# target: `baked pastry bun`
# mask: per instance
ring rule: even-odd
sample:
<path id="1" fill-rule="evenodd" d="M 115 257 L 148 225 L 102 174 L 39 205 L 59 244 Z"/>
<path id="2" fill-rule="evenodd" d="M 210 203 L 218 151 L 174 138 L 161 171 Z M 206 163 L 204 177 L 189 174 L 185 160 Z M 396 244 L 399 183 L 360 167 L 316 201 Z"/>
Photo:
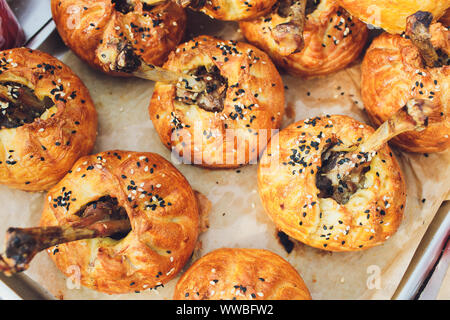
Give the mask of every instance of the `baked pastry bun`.
<path id="1" fill-rule="evenodd" d="M 377 150 L 353 150 L 372 140 L 373 129 L 347 116 L 337 115 L 328 115 L 297 122 L 282 130 L 273 137 L 262 157 L 258 169 L 258 189 L 264 208 L 277 227 L 291 237 L 313 247 L 331 251 L 350 251 L 366 249 L 380 244 L 394 234 L 401 223 L 405 202 L 405 183 L 400 168 L 389 147 L 384 144 Z M 350 172 L 334 171 L 341 168 L 348 168 Z"/>
<path id="2" fill-rule="evenodd" d="M 192 254 L 198 235 L 198 205 L 192 189 L 187 181 L 175 167 L 159 155 L 151 153 L 116 151 L 110 151 L 82 158 L 74 166 L 71 172 L 57 185 L 49 191 L 41 220 L 41 226 L 53 226 L 79 222 L 82 215 L 84 206 L 108 197 L 124 210 L 131 226 L 131 230 L 123 239 L 101 238 L 79 241 L 58 245 L 58 253 L 54 253 L 55 248 L 49 248 L 49 255 L 63 273 L 67 273 L 73 264 L 80 268 L 82 284 L 90 288 L 108 293 L 122 293 L 146 289 L 164 284 L 177 275 Z"/>
<path id="3" fill-rule="evenodd" d="M 431 25 L 429 33 L 431 37 L 428 42 L 430 45 L 424 49 L 416 46 L 409 36 L 392 35 L 385 33 L 376 38 L 367 51 L 362 64 L 362 75 L 361 92 L 365 108 L 373 123 L 378 126 L 398 110 L 410 99 L 429 99 L 436 107 L 436 112 L 431 116 L 434 120 L 424 132 L 410 132 L 404 133 L 394 138 L 393 143 L 407 151 L 426 153 L 443 151 L 450 146 L 450 108 L 450 97 L 448 89 L 450 85 L 450 61 L 448 57 L 450 53 L 450 31 L 439 23 Z M 424 58 L 433 54 L 428 52 L 430 49 L 435 50 L 437 59 L 427 62 Z"/>
<path id="4" fill-rule="evenodd" d="M 215 19 L 233 21 L 237 21 L 255 18 L 264 14 L 271 10 L 272 7 L 278 0 L 246 0 L 248 1 L 236 0 L 181 0 L 181 2 L 188 3 L 192 9 L 196 9 Z"/>
<path id="5" fill-rule="evenodd" d="M 186 25 L 186 16 L 183 8 L 172 1 L 161 2 L 155 6 L 146 4 L 145 1 L 133 0 L 52 0 L 51 5 L 53 18 L 59 33 L 66 45 L 70 48 L 83 60 L 93 66 L 109 74 L 125 76 L 128 74 L 127 70 L 118 70 L 108 58 L 110 54 L 111 46 L 128 49 L 127 54 L 134 54 L 139 61 L 157 66 L 163 64 L 169 54 L 178 44 L 183 37 Z"/>
<path id="6" fill-rule="evenodd" d="M 450 2 L 447 0 L 426 0 L 422 1 L 412 0 L 338 0 L 341 6 L 347 10 L 351 14 L 355 17 L 367 23 L 383 29 L 390 33 L 397 34 L 404 32 L 406 25 L 406 18 L 418 11 L 426 11 L 432 13 L 437 21 L 445 12 L 450 6 Z"/>
<path id="7" fill-rule="evenodd" d="M 288 28 L 291 24 L 291 15 L 289 11 L 289 5 L 295 4 L 300 1 L 282 0 L 277 3 L 272 12 L 262 17 L 249 21 L 240 22 L 240 29 L 247 40 L 269 54 L 275 63 L 291 74 L 306 77 L 323 76 L 345 68 L 359 56 L 367 41 L 368 33 L 366 25 L 360 21 L 351 17 L 346 11 L 341 8 L 336 0 L 308 1 L 306 7 L 306 20 L 304 24 L 303 31 L 299 36 L 303 35 L 303 41 L 292 37 L 293 28 Z"/>
<path id="8" fill-rule="evenodd" d="M 195 262 L 180 278 L 175 289 L 174 300 L 311 300 L 310 294 L 300 275 L 288 262 L 279 256 L 267 250 L 255 249 L 240 249 L 222 248 L 209 253 Z"/>
<path id="9" fill-rule="evenodd" d="M 137 291 L 161 286 L 177 275 L 192 254 L 199 233 L 199 206 L 193 191 L 185 178 L 172 164 L 157 154 L 140 152 L 109 151 L 81 158 L 76 162 L 70 173 L 48 192 L 41 220 L 41 228 L 17 229 L 12 228 L 8 230 L 6 257 L 0 257 L 0 270 L 5 269 L 11 273 L 26 269 L 31 259 L 38 251 L 48 248 L 49 255 L 64 274 L 69 275 L 75 272 L 80 275 L 81 284 L 92 289 L 111 294 Z"/>
<path id="10" fill-rule="evenodd" d="M 169 57 L 163 68 L 170 70 L 190 74 L 205 84 L 206 90 L 199 93 L 192 93 L 179 86 L 158 82 L 155 86 L 149 109 L 151 119 L 164 145 L 170 149 L 184 162 L 211 168 L 233 168 L 256 161 L 271 136 L 271 129 L 279 128 L 284 111 L 284 88 L 280 75 L 267 55 L 258 49 L 246 43 L 220 40 L 209 36 L 200 36 L 179 46 Z"/>
<path id="11" fill-rule="evenodd" d="M 42 52 L 23 48 L 17 48 L 0 52 L 0 182 L 10 187 L 30 191 L 43 191 L 54 185 L 67 173 L 78 158 L 87 154 L 91 151 L 95 143 L 97 126 L 97 114 L 87 88 L 71 69 L 55 58 Z"/>

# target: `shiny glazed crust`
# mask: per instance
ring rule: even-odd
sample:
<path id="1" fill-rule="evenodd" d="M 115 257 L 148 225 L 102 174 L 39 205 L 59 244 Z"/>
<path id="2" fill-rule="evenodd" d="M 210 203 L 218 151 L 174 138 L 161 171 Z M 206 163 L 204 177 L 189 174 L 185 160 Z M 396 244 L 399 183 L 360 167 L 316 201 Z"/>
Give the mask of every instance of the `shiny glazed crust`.
<path id="1" fill-rule="evenodd" d="M 444 13 L 446 9 L 450 7 L 450 2 L 446 0 L 360 0 L 338 0 L 341 5 L 356 18 L 357 18 L 369 24 L 382 28 L 388 32 L 400 34 L 405 31 L 406 25 L 406 18 L 418 11 L 426 11 L 432 13 L 435 19 L 438 20 Z"/>
<path id="2" fill-rule="evenodd" d="M 67 46 L 71 48 L 79 57 L 92 66 L 100 69 L 108 74 L 125 76 L 126 74 L 111 71 L 109 64 L 102 63 L 97 56 L 98 50 L 112 39 L 128 40 L 137 53 L 147 64 L 162 65 L 170 52 L 177 46 L 184 34 L 186 23 L 186 16 L 184 11 L 181 7 L 170 1 L 152 8 L 151 10 L 144 9 L 142 2 L 135 0 L 134 10 L 125 14 L 117 10 L 111 0 L 99 0 L 95 1 L 85 0 L 52 0 L 51 4 L 53 17 L 59 33 Z"/>
<path id="3" fill-rule="evenodd" d="M 307 16 L 303 37 L 306 45 L 299 53 L 285 54 L 274 39 L 271 31 L 275 26 L 284 22 L 285 18 L 280 17 L 277 13 L 271 13 L 266 16 L 250 21 L 241 22 L 240 27 L 245 38 L 269 54 L 277 65 L 283 67 L 288 73 L 305 77 L 323 76 L 344 68 L 359 56 L 367 41 L 368 31 L 364 23 L 352 18 L 346 11 L 339 7 L 336 0 L 322 0 L 316 10 Z"/>
<path id="4" fill-rule="evenodd" d="M 174 300 L 312 300 L 309 291 L 297 271 L 284 259 L 270 251 L 258 249 L 238 249 L 222 248 L 209 253 L 195 262 L 183 275 L 178 282 L 175 289 Z"/>
<path id="5" fill-rule="evenodd" d="M 172 149 L 191 163 L 210 168 L 230 168 L 239 166 L 256 160 L 270 138 L 271 129 L 279 128 L 284 111 L 284 87 L 278 71 L 265 53 L 247 43 L 225 41 L 208 36 L 201 36 L 181 45 L 170 56 L 164 67 L 170 70 L 179 71 L 193 70 L 201 65 L 217 66 L 222 76 L 229 80 L 223 110 L 219 112 L 209 112 L 195 105 L 188 105 L 175 100 L 176 89 L 174 85 L 156 83 L 149 109 L 151 119 L 164 145 Z M 258 131 L 265 128 L 265 132 Z"/>
<path id="6" fill-rule="evenodd" d="M 335 115 L 315 118 L 292 124 L 273 137 L 262 157 L 258 170 L 258 189 L 264 208 L 278 228 L 293 238 L 313 247 L 333 251 L 347 251 L 362 250 L 379 245 L 395 233 L 401 222 L 405 203 L 405 185 L 400 168 L 387 145 L 382 148 L 370 163 L 370 169 L 366 174 L 366 188 L 357 190 L 346 204 L 339 205 L 333 198 L 318 198 L 319 191 L 316 185 L 316 174 L 322 163 L 321 154 L 329 145 L 329 139 L 335 137 L 343 142 L 345 146 L 356 145 L 368 138 L 374 129 L 346 116 Z M 298 151 L 293 158 L 293 150 Z M 280 147 L 272 146 L 278 143 Z"/>
<path id="7" fill-rule="evenodd" d="M 171 164 L 159 155 L 151 153 L 116 151 L 112 151 L 84 157 L 79 160 L 67 176 L 49 191 L 41 220 L 41 226 L 61 225 L 81 219 L 75 213 L 84 205 L 107 195 L 117 199 L 119 205 L 126 210 L 133 230 L 123 239 L 101 238 L 77 241 L 59 245 L 48 250 L 50 256 L 62 272 L 68 276 L 78 271 L 81 276 L 81 284 L 90 288 L 107 293 L 123 293 L 137 291 L 159 286 L 166 283 L 180 271 L 192 254 L 198 235 L 198 204 L 190 185 L 180 172 Z"/>
<path id="8" fill-rule="evenodd" d="M 392 115 L 412 98 L 428 99 L 433 101 L 436 107 L 436 112 L 430 117 L 428 129 L 420 132 L 412 132 L 404 133 L 392 140 L 395 144 L 405 150 L 413 152 L 429 153 L 442 151 L 450 147 L 450 122 L 449 117 L 450 109 L 450 66 L 445 66 L 438 68 L 425 68 L 418 50 L 411 41 L 398 35 L 392 35 L 385 33 L 375 39 L 366 53 L 362 66 L 362 79 L 361 88 L 364 105 L 374 124 L 378 126 Z M 431 25 L 432 42 L 434 46 L 450 54 L 450 32 L 439 23 Z"/>
<path id="9" fill-rule="evenodd" d="M 249 0 L 245 1 L 239 0 L 207 0 L 205 6 L 200 10 L 214 19 L 225 20 L 239 21 L 241 20 L 252 19 L 262 15 L 268 12 L 276 2 L 278 0 Z"/>
<path id="10" fill-rule="evenodd" d="M 67 172 L 78 158 L 87 154 L 91 151 L 95 143 L 97 126 L 97 114 L 88 90 L 77 76 L 68 67 L 58 60 L 45 53 L 24 48 L 18 48 L 0 52 L 0 81 L 17 83 L 29 87 L 39 99 L 48 97 L 56 104 L 38 118 L 34 122 L 17 127 L 0 129 L 0 183 L 10 187 L 30 191 L 43 191 L 57 183 Z"/>

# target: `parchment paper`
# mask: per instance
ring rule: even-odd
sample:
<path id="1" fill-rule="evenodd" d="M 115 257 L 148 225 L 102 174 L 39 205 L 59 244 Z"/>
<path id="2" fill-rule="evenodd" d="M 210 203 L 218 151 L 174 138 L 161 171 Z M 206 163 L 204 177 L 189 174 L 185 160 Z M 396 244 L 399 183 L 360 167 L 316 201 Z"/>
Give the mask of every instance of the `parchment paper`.
<path id="1" fill-rule="evenodd" d="M 207 196 L 212 202 L 212 211 L 210 215 L 210 228 L 200 236 L 199 248 L 194 255 L 194 260 L 214 249 L 222 247 L 264 248 L 279 254 L 286 259 L 299 271 L 311 292 L 313 299 L 391 299 L 425 231 L 442 202 L 446 199 L 450 188 L 449 152 L 438 154 L 422 155 L 401 153 L 395 150 L 407 182 L 407 202 L 404 220 L 398 232 L 383 245 L 365 251 L 350 253 L 332 253 L 312 248 L 295 241 L 294 249 L 289 255 L 278 240 L 277 231 L 263 209 L 257 192 L 256 179 L 256 164 L 236 170 L 223 170 L 213 171 L 186 165 L 177 166 L 194 188 Z M 153 82 L 136 79 L 119 79 L 106 76 L 91 69 L 70 52 L 62 58 L 81 78 L 90 90 L 99 114 L 98 138 L 94 152 L 115 149 L 156 152 L 170 160 L 170 152 L 162 145 L 150 120 L 147 109 L 153 89 Z M 360 96 L 360 63 L 357 62 L 345 70 L 321 79 L 305 80 L 283 75 L 286 91 L 287 104 L 283 127 L 295 121 L 323 114 L 345 114 L 367 123 Z M 61 274 L 45 253 L 39 253 L 26 273 L 60 299 L 171 299 L 177 278 L 161 289 L 123 295 L 107 295 L 82 287 L 78 288 Z M 8 226 L 33 226 L 38 223 L 43 205 L 44 193 L 27 193 L 0 186 L 1 218 L 0 235 L 3 236 Z M 214 22 L 197 14 L 190 15 L 191 27 L 186 36 L 209 34 L 227 39 L 242 40 L 236 24 Z"/>

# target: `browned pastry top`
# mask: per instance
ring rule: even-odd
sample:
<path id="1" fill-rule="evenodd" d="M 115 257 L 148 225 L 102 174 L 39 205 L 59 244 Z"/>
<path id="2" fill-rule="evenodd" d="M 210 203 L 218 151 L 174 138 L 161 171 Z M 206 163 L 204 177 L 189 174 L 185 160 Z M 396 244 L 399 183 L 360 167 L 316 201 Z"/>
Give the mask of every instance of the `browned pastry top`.
<path id="1" fill-rule="evenodd" d="M 59 33 L 66 44 L 81 58 L 92 66 L 99 68 L 105 72 L 117 75 L 117 72 L 112 72 L 109 64 L 101 61 L 99 57 L 99 51 L 104 49 L 110 41 L 119 40 L 122 44 L 129 43 L 133 48 L 135 53 L 145 62 L 149 64 L 160 65 L 166 60 L 167 56 L 176 46 L 183 36 L 186 24 L 186 18 L 184 10 L 179 6 L 171 1 L 155 6 L 148 6 L 137 0 L 132 0 L 133 5 L 128 5 L 126 0 L 99 0 L 95 1 L 85 0 L 52 0 L 52 14 Z"/>
<path id="2" fill-rule="evenodd" d="M 367 27 L 361 21 L 354 19 L 344 10 L 340 7 L 336 0 L 321 0 L 318 4 L 314 5 L 309 2 L 306 10 L 307 16 L 303 34 L 304 42 L 304 48 L 286 48 L 279 44 L 274 36 L 274 31 L 277 26 L 286 23 L 288 18 L 284 17 L 277 8 L 272 12 L 265 16 L 249 21 L 241 22 L 240 27 L 247 40 L 262 49 L 270 55 L 276 64 L 282 67 L 289 73 L 306 77 L 310 77 L 326 75 L 344 68 L 358 57 L 365 45 L 368 35 Z"/>
<path id="3" fill-rule="evenodd" d="M 230 20 L 237 21 L 241 20 L 252 19 L 267 13 L 268 10 L 270 10 L 277 0 L 249 0 L 245 1 L 239 0 L 205 0 L 205 6 L 201 8 L 201 11 L 213 18 L 221 20 Z"/>
<path id="4" fill-rule="evenodd" d="M 362 250 L 381 244 L 396 232 L 402 219 L 405 202 L 405 183 L 399 166 L 388 146 L 383 147 L 375 154 L 363 155 L 372 158 L 367 171 L 363 173 L 363 177 L 356 191 L 350 195 L 346 202 L 330 196 L 322 196 L 317 181 L 322 166 L 326 167 L 322 157 L 327 150 L 334 145 L 344 148 L 357 145 L 365 141 L 374 131 L 371 127 L 363 124 L 347 116 L 334 115 L 312 118 L 292 124 L 273 137 L 262 158 L 258 170 L 258 189 L 265 209 L 278 228 L 293 238 L 313 247 L 333 251 L 347 251 Z"/>
<path id="5" fill-rule="evenodd" d="M 209 253 L 195 262 L 181 277 L 176 286 L 174 296 L 174 300 L 312 300 L 309 291 L 297 271 L 284 259 L 270 251 L 258 249 L 240 249 L 222 248 Z"/>
<path id="6" fill-rule="evenodd" d="M 163 143 L 169 148 L 173 148 L 177 155 L 181 155 L 191 163 L 207 167 L 224 168 L 235 167 L 255 161 L 270 137 L 271 130 L 279 127 L 284 111 L 284 88 L 280 75 L 266 54 L 260 50 L 246 43 L 220 40 L 209 36 L 200 36 L 179 46 L 170 56 L 164 67 L 170 70 L 184 72 L 195 72 L 207 79 L 217 78 L 221 80 L 212 86 L 210 92 L 215 92 L 218 88 L 222 93 L 220 103 L 212 107 L 207 105 L 203 106 L 199 101 L 190 103 L 180 99 L 176 86 L 171 84 L 156 83 L 149 110 L 152 121 Z"/>
<path id="7" fill-rule="evenodd" d="M 369 24 L 382 28 L 388 32 L 400 34 L 405 31 L 407 17 L 419 11 L 426 11 L 432 13 L 436 20 L 438 20 L 450 6 L 450 2 L 447 0 L 423 0 L 419 1 L 415 0 L 338 0 L 343 7 L 355 17 Z"/>
<path id="8" fill-rule="evenodd" d="M 61 271 L 69 276 L 75 272 L 81 275 L 81 284 L 93 289 L 108 293 L 124 293 L 154 288 L 163 285 L 177 275 L 192 254 L 198 235 L 199 214 L 197 201 L 188 182 L 174 166 L 157 154 L 140 152 L 110 151 L 81 158 L 74 166 L 70 173 L 54 187 L 48 193 L 41 221 L 42 226 L 75 224 L 81 219 L 80 214 L 87 205 L 105 197 L 115 199 L 117 205 L 125 210 L 133 230 L 119 238 L 99 238 L 69 242 L 49 249 L 49 254 Z"/>
<path id="9" fill-rule="evenodd" d="M 445 150 L 450 146 L 450 90 L 450 69 L 448 57 L 450 53 L 450 31 L 439 23 L 431 25 L 430 32 L 432 36 L 431 41 L 434 47 L 439 50 L 442 55 L 447 54 L 446 64 L 441 67 L 431 68 L 425 67 L 418 49 L 413 44 L 408 38 L 397 35 L 383 34 L 375 39 L 367 51 L 362 66 L 362 79 L 361 88 L 364 105 L 374 124 L 379 125 L 386 120 L 412 98 L 431 100 L 434 103 L 436 112 L 430 117 L 429 126 L 425 131 L 404 133 L 393 139 L 394 143 L 407 151 L 416 152 L 437 152 Z"/>
<path id="10" fill-rule="evenodd" d="M 15 188 L 31 191 L 39 191 L 46 190 L 62 178 L 78 158 L 89 153 L 95 143 L 97 124 L 97 114 L 87 88 L 71 69 L 58 60 L 45 53 L 24 48 L 19 48 L 0 52 L 0 183 Z"/>

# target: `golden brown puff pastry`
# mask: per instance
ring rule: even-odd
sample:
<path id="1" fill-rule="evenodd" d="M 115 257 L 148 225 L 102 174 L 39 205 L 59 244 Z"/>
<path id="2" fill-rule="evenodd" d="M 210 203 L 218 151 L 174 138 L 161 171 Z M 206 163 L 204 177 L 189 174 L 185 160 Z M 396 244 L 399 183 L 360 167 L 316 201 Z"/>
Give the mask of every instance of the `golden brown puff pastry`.
<path id="1" fill-rule="evenodd" d="M 109 62 L 104 60 L 101 56 L 111 42 L 120 46 L 130 45 L 135 53 L 147 64 L 162 65 L 170 52 L 174 49 L 183 37 L 186 24 L 185 10 L 170 0 L 157 6 L 148 6 L 137 0 L 128 1 L 124 0 L 99 0 L 95 1 L 85 0 L 52 0 L 52 14 L 59 33 L 67 46 L 71 48 L 78 56 L 92 66 L 112 75 L 127 75 L 123 72 L 119 73 L 114 71 Z"/>
<path id="2" fill-rule="evenodd" d="M 414 0 L 338 0 L 341 5 L 351 14 L 355 17 L 367 23 L 383 29 L 390 33 L 395 33 L 399 34 L 405 31 L 406 23 L 406 18 L 418 11 L 426 11 L 432 13 L 436 20 L 438 20 L 450 6 L 450 2 L 447 0 L 426 0 L 422 1 Z"/>
<path id="3" fill-rule="evenodd" d="M 77 76 L 72 72 L 70 68 L 55 58 L 43 52 L 22 48 L 0 51 L 0 183 L 10 187 L 30 191 L 43 191 L 55 184 L 64 176 L 78 158 L 87 154 L 92 150 L 96 138 L 97 122 L 97 114 L 88 90 Z"/>
<path id="4" fill-rule="evenodd" d="M 174 300 L 311 300 L 310 294 L 300 275 L 288 262 L 279 256 L 267 250 L 257 249 L 239 249 L 223 248 L 211 252 L 198 260 L 185 272 L 176 285 L 174 296 Z"/>
<path id="5" fill-rule="evenodd" d="M 288 73 L 305 77 L 310 77 L 326 75 L 344 68 L 359 56 L 367 41 L 368 31 L 364 23 L 352 18 L 348 13 L 339 6 L 336 0 L 322 0 L 318 5 L 309 2 L 306 10 L 307 16 L 303 33 L 304 47 L 298 46 L 284 47 L 278 43 L 273 33 L 274 28 L 286 22 L 287 18 L 283 16 L 277 8 L 271 13 L 263 17 L 250 21 L 241 22 L 240 27 L 245 38 L 269 54 L 276 64 L 284 68 Z"/>
<path id="6" fill-rule="evenodd" d="M 450 128 L 449 111 L 450 94 L 448 89 L 450 85 L 450 67 L 447 60 L 447 65 L 431 68 L 424 65 L 418 49 L 413 45 L 412 41 L 399 35 L 392 35 L 385 33 L 375 39 L 367 51 L 362 64 L 362 76 L 361 91 L 365 108 L 374 124 L 378 126 L 404 105 L 409 99 L 416 98 L 427 99 L 433 102 L 436 107 L 436 112 L 431 118 L 430 124 L 426 130 L 421 132 L 409 132 L 401 134 L 393 139 L 393 143 L 405 150 L 413 152 L 438 152 L 447 149 L 450 145 Z M 431 42 L 436 49 L 440 49 L 442 53 L 450 54 L 450 32 L 439 23 L 431 25 Z"/>
<path id="7" fill-rule="evenodd" d="M 224 20 L 240 21 L 241 20 L 252 19 L 267 13 L 278 0 L 249 0 L 245 1 L 239 0 L 206 0 L 200 11 L 215 19 Z"/>
<path id="8" fill-rule="evenodd" d="M 151 153 L 118 151 L 110 151 L 80 158 L 68 175 L 49 191 L 41 220 L 42 226 L 75 224 L 85 217 L 83 211 L 87 205 L 100 201 L 114 201 L 116 206 L 122 207 L 131 223 L 131 230 L 123 239 L 99 238 L 71 242 L 48 249 L 49 255 L 64 274 L 69 275 L 77 271 L 81 276 L 81 284 L 90 288 L 107 293 L 123 293 L 142 290 L 163 285 L 176 276 L 191 255 L 197 239 L 199 215 L 197 201 L 187 180 L 173 165 L 159 155 Z"/>
<path id="9" fill-rule="evenodd" d="M 279 128 L 284 111 L 284 88 L 280 75 L 267 55 L 258 49 L 246 43 L 220 40 L 209 36 L 201 36 L 181 45 L 170 56 L 163 68 L 175 71 L 190 72 L 200 79 L 207 81 L 207 90 L 196 97 L 172 85 L 157 82 L 149 107 L 151 119 L 164 145 L 170 148 L 186 162 L 210 168 L 230 168 L 256 161 L 271 136 L 271 129 Z"/>
<path id="10" fill-rule="evenodd" d="M 313 247 L 333 251 L 350 251 L 366 249 L 380 244 L 395 233 L 401 222 L 405 203 L 405 185 L 400 168 L 387 145 L 382 147 L 376 155 L 370 155 L 372 159 L 368 168 L 357 178 L 362 177 L 357 183 L 356 191 L 323 196 L 323 186 L 318 183 L 318 177 L 328 166 L 333 165 L 333 156 L 326 158 L 327 153 L 334 147 L 345 148 L 362 143 L 373 133 L 374 129 L 347 116 L 335 115 L 312 118 L 292 124 L 273 137 L 262 157 L 258 169 L 258 189 L 264 208 L 277 227 L 293 238 Z M 337 191 L 341 192 L 346 183 L 341 185 Z"/>

